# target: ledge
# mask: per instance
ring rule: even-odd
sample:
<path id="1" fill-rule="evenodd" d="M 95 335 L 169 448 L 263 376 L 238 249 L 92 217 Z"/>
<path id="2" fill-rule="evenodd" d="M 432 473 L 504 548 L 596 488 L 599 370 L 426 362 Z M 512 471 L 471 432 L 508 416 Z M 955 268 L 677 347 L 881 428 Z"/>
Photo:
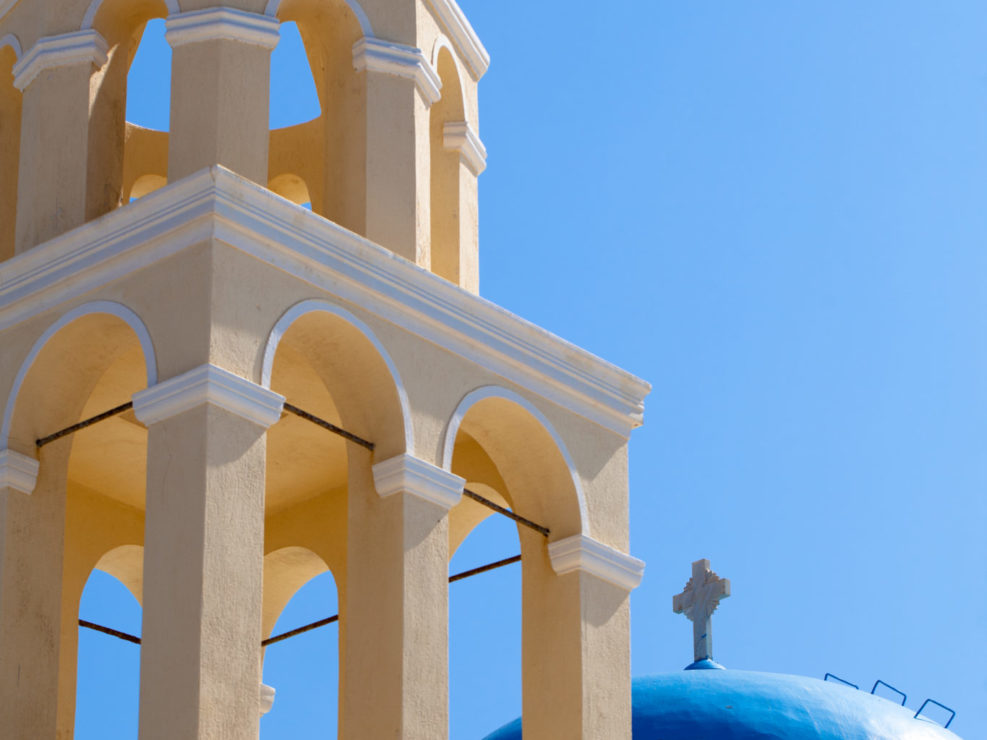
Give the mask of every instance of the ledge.
<path id="1" fill-rule="evenodd" d="M 406 454 L 403 454 L 373 465 L 373 473 L 376 490 L 382 498 L 401 493 L 408 493 L 428 502 L 436 504 L 447 510 L 459 503 L 466 480 L 439 467 Z"/>
<path id="2" fill-rule="evenodd" d="M 270 50 L 274 49 L 280 40 L 279 22 L 276 18 L 224 7 L 215 7 L 203 10 L 187 12 L 169 16 L 166 21 L 166 40 L 172 48 L 194 43 L 223 39 L 236 41 Z"/>
<path id="3" fill-rule="evenodd" d="M 643 577 L 645 563 L 640 560 L 584 535 L 575 535 L 547 545 L 553 569 L 559 576 L 574 572 L 587 573 L 626 591 L 631 591 L 639 585 Z"/>
<path id="4" fill-rule="evenodd" d="M 441 98 L 441 79 L 420 50 L 414 47 L 383 41 L 379 39 L 364 37 L 353 46 L 353 62 L 356 70 L 385 74 L 414 81 L 424 100 L 431 106 Z"/>
<path id="5" fill-rule="evenodd" d="M 89 63 L 101 68 L 108 60 L 108 48 L 106 42 L 98 32 L 92 29 L 61 35 L 41 38 L 14 66 L 13 71 L 15 88 L 23 92 L 42 71 L 57 67 Z"/>
<path id="6" fill-rule="evenodd" d="M 349 302 L 405 330 L 484 367 L 527 390 L 625 437 L 643 421 L 643 399 L 651 389 L 648 383 L 367 240 L 218 166 L 198 172 L 0 264 L 0 331 L 152 265 L 205 240 L 216 239 L 345 302 Z"/>
<path id="7" fill-rule="evenodd" d="M 443 144 L 445 149 L 458 152 L 462 161 L 475 176 L 479 176 L 486 168 L 487 150 L 476 133 L 468 122 L 449 122 L 444 125 L 443 132 Z"/>
<path id="8" fill-rule="evenodd" d="M 149 426 L 205 404 L 210 404 L 223 409 L 259 426 L 267 428 L 280 419 L 285 398 L 280 395 L 213 365 L 207 364 L 165 381 L 134 395 L 133 399 L 135 415 L 141 423 Z"/>
<path id="9" fill-rule="evenodd" d="M 0 451 L 0 489 L 7 488 L 29 495 L 35 490 L 40 467 L 37 460 L 12 450 L 7 449 Z"/>

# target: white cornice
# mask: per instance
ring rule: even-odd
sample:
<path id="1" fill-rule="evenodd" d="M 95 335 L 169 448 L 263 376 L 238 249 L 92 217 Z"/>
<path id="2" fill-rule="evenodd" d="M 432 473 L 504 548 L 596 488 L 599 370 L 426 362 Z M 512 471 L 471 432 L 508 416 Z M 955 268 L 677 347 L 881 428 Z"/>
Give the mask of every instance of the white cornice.
<path id="1" fill-rule="evenodd" d="M 548 549 L 553 569 L 559 575 L 577 571 L 587 573 L 627 591 L 632 590 L 638 586 L 643 576 L 645 563 L 640 560 L 584 535 L 575 535 L 549 544 Z"/>
<path id="2" fill-rule="evenodd" d="M 490 56 L 459 6 L 455 0 L 427 0 L 427 4 L 433 11 L 437 19 L 466 64 L 473 79 L 478 81 L 486 72 L 490 63 Z"/>
<path id="3" fill-rule="evenodd" d="M 169 16 L 166 21 L 166 39 L 172 48 L 188 44 L 219 39 L 232 40 L 272 50 L 280 41 L 279 22 L 276 18 L 224 7 L 216 7 L 203 10 L 183 13 Z"/>
<path id="4" fill-rule="evenodd" d="M 353 45 L 353 62 L 356 70 L 380 73 L 412 80 L 416 83 L 419 91 L 429 105 L 433 104 L 441 98 L 441 81 L 437 73 L 419 49 L 374 38 L 364 37 Z"/>
<path id="5" fill-rule="evenodd" d="M 135 416 L 147 427 L 204 404 L 210 404 L 235 414 L 248 421 L 266 428 L 279 420 L 285 400 L 283 396 L 213 365 L 206 364 L 135 394 L 133 398 Z"/>
<path id="6" fill-rule="evenodd" d="M 108 56 L 107 43 L 97 31 L 91 29 L 67 34 L 41 38 L 13 67 L 14 85 L 23 92 L 41 72 L 50 68 L 88 63 L 101 67 L 107 62 Z"/>
<path id="7" fill-rule="evenodd" d="M 39 462 L 35 459 L 9 449 L 0 451 L 0 489 L 9 488 L 18 492 L 30 495 L 35 488 L 39 471 Z"/>
<path id="8" fill-rule="evenodd" d="M 21 254 L 0 263 L 0 331 L 211 238 L 218 239 L 293 276 L 484 367 L 511 382 L 625 437 L 643 421 L 643 400 L 651 387 L 644 381 L 363 238 L 218 166 L 171 184 L 143 198 Z"/>
<path id="9" fill-rule="evenodd" d="M 486 167 L 487 150 L 468 122 L 449 122 L 444 125 L 443 133 L 445 149 L 459 152 L 462 161 L 474 175 L 479 176 Z"/>
<path id="10" fill-rule="evenodd" d="M 376 490 L 381 497 L 387 497 L 399 493 L 407 493 L 450 510 L 461 500 L 465 479 L 432 464 L 406 454 L 402 454 L 376 464 L 372 468 Z"/>

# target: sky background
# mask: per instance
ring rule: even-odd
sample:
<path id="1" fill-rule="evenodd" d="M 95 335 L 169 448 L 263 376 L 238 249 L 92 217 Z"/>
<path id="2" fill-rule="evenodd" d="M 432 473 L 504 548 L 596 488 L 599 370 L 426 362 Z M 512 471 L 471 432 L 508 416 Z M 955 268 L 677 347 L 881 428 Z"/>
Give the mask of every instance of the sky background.
<path id="1" fill-rule="evenodd" d="M 878 678 L 905 692 L 913 710 L 928 696 L 958 711 L 951 729 L 967 739 L 987 737 L 987 427 L 987 5 L 977 0 L 803 0 L 608 1 L 462 0 L 461 4 L 491 54 L 492 66 L 481 84 L 481 135 L 491 155 L 480 183 L 482 295 L 652 382 L 644 425 L 630 440 L 632 553 L 648 562 L 644 584 L 632 595 L 634 676 L 677 670 L 691 661 L 691 624 L 670 611 L 694 560 L 705 556 L 734 589 L 714 617 L 715 659 L 731 668 L 841 677 L 868 690 Z M 475 740 L 520 714 L 520 569 L 516 566 L 451 585 L 451 738 Z M 335 738 L 337 630 L 333 625 L 268 649 L 264 680 L 279 691 L 274 709 L 262 722 L 263 739 Z M 77 739 L 136 737 L 138 647 L 82 631 Z M 159 128 L 167 127 L 167 49 L 153 24 L 132 72 L 130 120 Z M 272 124 L 285 126 L 316 114 L 295 35 L 287 28 L 274 60 Z M 140 607 L 111 578 L 95 574 L 83 598 L 81 617 L 136 633 L 140 630 Z M 519 550 L 512 524 L 488 519 L 455 555 L 451 573 L 514 554 Z M 336 612 L 335 591 L 330 575 L 311 582 L 286 609 L 277 632 Z"/>

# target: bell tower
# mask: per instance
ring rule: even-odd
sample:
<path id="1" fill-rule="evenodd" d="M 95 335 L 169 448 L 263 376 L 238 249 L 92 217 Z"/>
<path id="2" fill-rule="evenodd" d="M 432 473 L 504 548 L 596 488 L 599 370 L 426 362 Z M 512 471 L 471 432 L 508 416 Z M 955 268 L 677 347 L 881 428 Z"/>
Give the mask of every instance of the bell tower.
<path id="1" fill-rule="evenodd" d="M 0 698 L 4 737 L 37 740 L 73 737 L 80 594 L 93 568 L 112 573 L 141 602 L 140 740 L 256 738 L 266 693 L 260 685 L 266 642 L 290 597 L 313 576 L 331 570 L 339 591 L 339 737 L 432 740 L 448 736 L 448 562 L 456 547 L 488 515 L 514 518 L 521 545 L 525 738 L 630 738 L 629 593 L 641 579 L 644 564 L 629 555 L 627 440 L 641 419 L 648 384 L 479 297 L 477 181 L 487 156 L 479 135 L 477 85 L 490 60 L 456 0 L 7 0 L 0 2 Z M 125 120 L 128 72 L 146 23 L 163 17 L 173 55 L 169 132 L 143 129 Z M 291 128 L 269 130 L 270 55 L 287 20 L 298 23 L 319 96 L 321 115 Z"/>

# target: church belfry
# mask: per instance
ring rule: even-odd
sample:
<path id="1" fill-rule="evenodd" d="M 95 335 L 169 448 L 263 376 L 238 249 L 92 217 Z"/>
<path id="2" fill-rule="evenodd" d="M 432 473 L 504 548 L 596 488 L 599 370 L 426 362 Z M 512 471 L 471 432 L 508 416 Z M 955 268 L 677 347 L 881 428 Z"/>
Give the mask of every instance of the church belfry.
<path id="1" fill-rule="evenodd" d="M 640 582 L 644 565 L 629 554 L 627 438 L 642 419 L 647 383 L 479 298 L 477 180 L 487 160 L 478 125 L 477 83 L 488 67 L 488 54 L 454 0 L 0 0 L 0 701 L 4 737 L 41 740 L 73 737 L 80 595 L 96 568 L 117 577 L 141 603 L 140 740 L 257 738 L 268 691 L 261 683 L 264 655 L 280 612 L 310 578 L 331 570 L 339 594 L 339 738 L 431 740 L 448 736 L 448 563 L 456 548 L 486 516 L 510 516 L 518 523 L 522 576 L 523 723 L 526 738 L 630 738 L 629 592 Z M 125 120 L 128 71 L 148 21 L 163 18 L 173 58 L 169 132 L 150 130 Z M 269 130 L 270 57 L 284 21 L 297 22 L 319 96 L 320 116 L 289 128 Z"/>

